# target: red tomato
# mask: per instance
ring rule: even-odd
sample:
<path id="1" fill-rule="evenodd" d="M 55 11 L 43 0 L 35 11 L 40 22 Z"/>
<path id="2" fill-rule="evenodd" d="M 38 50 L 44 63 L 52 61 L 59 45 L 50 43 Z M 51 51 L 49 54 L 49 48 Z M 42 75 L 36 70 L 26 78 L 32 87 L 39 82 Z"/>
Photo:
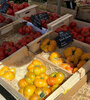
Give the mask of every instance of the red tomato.
<path id="1" fill-rule="evenodd" d="M 2 47 L 7 48 L 5 47 L 12 46 L 13 47 L 14 46 L 14 42 L 6 41 L 2 43 Z"/>
<path id="2" fill-rule="evenodd" d="M 86 43 L 90 44 L 90 37 L 87 37 L 85 40 Z"/>
<path id="3" fill-rule="evenodd" d="M 17 49 L 14 47 L 10 46 L 5 49 L 5 54 L 8 56 L 14 53 Z"/>
<path id="4" fill-rule="evenodd" d="M 70 28 L 73 28 L 77 26 L 77 23 L 73 21 L 73 23 L 72 21 L 69 25 Z"/>

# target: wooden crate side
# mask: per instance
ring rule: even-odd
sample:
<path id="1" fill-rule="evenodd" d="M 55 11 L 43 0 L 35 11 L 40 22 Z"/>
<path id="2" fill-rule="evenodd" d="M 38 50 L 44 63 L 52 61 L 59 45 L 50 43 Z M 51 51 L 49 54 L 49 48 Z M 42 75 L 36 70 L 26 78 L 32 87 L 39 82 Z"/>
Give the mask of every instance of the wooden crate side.
<path id="1" fill-rule="evenodd" d="M 60 26 L 66 24 L 67 26 L 72 19 L 73 21 L 73 16 L 70 14 L 66 14 L 66 15 L 60 18 L 60 20 L 57 20 L 53 22 L 55 23 L 51 25 L 49 29 L 49 30 L 53 30 L 54 31 Z"/>
<path id="2" fill-rule="evenodd" d="M 74 20 L 77 24 L 78 27 L 88 27 L 89 28 L 90 27 L 90 23 L 82 21 L 76 20 L 74 18 Z"/>
<path id="3" fill-rule="evenodd" d="M 28 52 L 27 46 L 26 48 L 25 46 L 23 47 L 11 55 L 0 62 L 0 67 L 1 65 L 6 66 L 11 66 L 15 63 L 18 63 L 19 62 L 19 58 L 20 56 L 23 60 L 24 57 L 29 55 Z M 17 60 L 17 58 L 18 58 L 18 59 Z"/>
<path id="4" fill-rule="evenodd" d="M 70 100 L 73 95 L 86 83 L 87 79 L 87 75 L 84 76 L 84 77 L 79 80 L 80 81 L 76 83 L 70 90 L 66 92 L 66 94 L 59 95 L 55 100 Z"/>
<path id="5" fill-rule="evenodd" d="M 15 17 L 7 14 L 1 13 L 1 14 L 7 18 L 11 18 L 14 22 L 15 21 Z"/>
<path id="6" fill-rule="evenodd" d="M 13 30 L 13 24 L 11 23 L 9 24 L 8 24 L 0 28 L 0 36 L 5 34 L 10 31 Z"/>
<path id="7" fill-rule="evenodd" d="M 12 25 L 15 20 L 16 19 L 12 16 L 2 13 L 0 14 L 5 17 L 7 20 L 9 18 L 13 20 L 14 21 L 10 23 L 5 25 L 4 25 L 5 23 L 3 23 L 1 24 L 5 26 L 3 26 L 1 27 L 0 30 L 0 36 L 6 34 L 4 33 L 8 32 L 13 29 L 13 25 Z"/>
<path id="8" fill-rule="evenodd" d="M 47 4 L 58 4 L 58 0 L 47 0 Z"/>
<path id="9" fill-rule="evenodd" d="M 18 18 L 29 17 L 32 15 L 37 14 L 39 12 L 39 8 L 38 5 L 33 5 L 31 6 L 30 6 L 15 13 L 16 19 Z"/>
<path id="10" fill-rule="evenodd" d="M 65 14 L 67 15 L 62 16 L 54 21 L 48 24 L 47 25 L 49 31 L 51 29 L 51 25 L 55 24 L 56 23 L 62 19 L 63 18 L 64 18 L 69 14 Z"/>
<path id="11" fill-rule="evenodd" d="M 0 85 L 4 87 L 16 100 L 27 100 L 23 97 L 25 96 L 23 96 L 18 92 L 14 90 L 16 89 L 13 89 L 10 85 L 0 78 Z"/>
<path id="12" fill-rule="evenodd" d="M 64 15 L 68 13 L 73 15 L 74 19 L 76 16 L 77 11 L 75 10 L 70 9 L 63 7 L 61 7 L 61 15 Z"/>

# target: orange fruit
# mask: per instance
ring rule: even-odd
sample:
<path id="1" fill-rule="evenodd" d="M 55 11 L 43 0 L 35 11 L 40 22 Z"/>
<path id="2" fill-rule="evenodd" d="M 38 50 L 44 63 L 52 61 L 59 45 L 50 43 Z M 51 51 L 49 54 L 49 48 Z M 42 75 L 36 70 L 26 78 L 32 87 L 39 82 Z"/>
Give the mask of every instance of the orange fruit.
<path id="1" fill-rule="evenodd" d="M 27 67 L 28 71 L 33 72 L 34 66 L 34 64 L 31 64 Z"/>
<path id="2" fill-rule="evenodd" d="M 19 80 L 18 85 L 20 88 L 24 88 L 27 84 L 28 86 L 28 84 L 25 79 L 21 79 L 22 80 Z"/>
<path id="3" fill-rule="evenodd" d="M 41 100 L 39 95 L 35 94 L 33 94 L 30 98 L 29 100 Z"/>
<path id="4" fill-rule="evenodd" d="M 13 80 L 15 78 L 15 74 L 13 72 L 9 71 L 8 71 L 2 75 L 2 77 L 8 80 Z"/>
<path id="5" fill-rule="evenodd" d="M 42 65 L 42 62 L 38 60 L 34 60 L 33 59 L 32 64 L 34 64 L 34 66 L 36 65 L 40 65 L 38 66 Z"/>
<path id="6" fill-rule="evenodd" d="M 9 70 L 10 69 L 6 66 L 0 69 L 0 76 L 2 76 L 5 72 Z"/>
<path id="7" fill-rule="evenodd" d="M 29 99 L 34 93 L 36 88 L 34 85 L 28 85 L 24 87 L 23 93 L 25 97 Z"/>
<path id="8" fill-rule="evenodd" d="M 20 88 L 18 91 L 19 93 L 23 95 L 23 92 L 24 88 Z"/>

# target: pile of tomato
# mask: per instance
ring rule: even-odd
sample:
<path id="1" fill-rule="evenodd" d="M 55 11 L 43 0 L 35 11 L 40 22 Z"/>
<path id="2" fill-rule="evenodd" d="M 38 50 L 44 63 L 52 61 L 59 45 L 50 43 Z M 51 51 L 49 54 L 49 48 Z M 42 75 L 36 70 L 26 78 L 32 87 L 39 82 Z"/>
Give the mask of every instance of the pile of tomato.
<path id="1" fill-rule="evenodd" d="M 47 24 L 59 18 L 59 17 L 57 13 L 46 12 L 46 11 L 43 11 L 33 16 L 40 16 L 38 17 L 41 22 L 42 27 L 47 28 Z M 24 17 L 24 20 L 26 20 L 31 22 L 34 22 L 32 20 L 33 17 L 32 16 L 31 17 Z M 48 18 L 42 17 L 43 16 L 43 14 L 47 14 Z M 41 16 L 41 17 L 40 17 Z"/>
<path id="2" fill-rule="evenodd" d="M 9 2 L 7 2 L 9 6 L 8 10 L 7 10 L 6 14 L 14 16 L 16 14 L 14 13 L 25 8 L 29 6 L 28 3 L 24 2 L 21 4 L 17 4 Z"/>
<path id="3" fill-rule="evenodd" d="M 57 31 L 55 32 L 65 31 L 69 30 L 73 38 L 82 42 L 86 42 L 84 43 L 90 44 L 90 26 L 89 28 L 85 27 L 80 28 L 78 27 L 76 22 L 72 22 L 68 25 L 70 26 L 64 25 L 63 25 L 55 30 Z"/>
<path id="4" fill-rule="evenodd" d="M 9 56 L 15 52 L 19 49 L 23 47 L 24 46 L 25 46 L 29 43 L 33 41 L 35 39 L 41 36 L 42 34 L 39 32 L 34 30 L 32 26 L 27 26 L 25 25 L 24 27 L 20 27 L 18 30 L 19 34 L 24 35 L 24 37 L 20 39 L 17 43 L 15 43 L 11 41 L 5 41 L 1 44 L 0 49 L 0 61 Z"/>
<path id="5" fill-rule="evenodd" d="M 47 70 L 44 64 L 39 60 L 36 59 L 32 61 L 32 62 L 27 68 L 28 71 L 23 79 L 19 80 L 18 84 L 19 88 L 19 90 L 18 90 L 22 95 L 29 100 L 43 100 L 48 96 L 58 87 L 59 87 L 60 83 L 61 85 L 64 80 L 64 74 L 60 72 L 54 72 L 49 75 L 46 74 L 46 70 Z M 38 99 L 35 99 L 36 98 Z"/>

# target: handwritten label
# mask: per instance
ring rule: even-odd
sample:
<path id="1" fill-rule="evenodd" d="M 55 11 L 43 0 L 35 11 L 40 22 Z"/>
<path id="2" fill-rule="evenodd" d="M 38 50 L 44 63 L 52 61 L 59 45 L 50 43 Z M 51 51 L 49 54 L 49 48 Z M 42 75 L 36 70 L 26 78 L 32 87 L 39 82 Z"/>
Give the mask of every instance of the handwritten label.
<path id="1" fill-rule="evenodd" d="M 32 24 L 33 24 L 39 28 L 42 29 L 42 23 L 38 15 L 32 15 Z"/>
<path id="2" fill-rule="evenodd" d="M 59 48 L 63 47 L 67 45 L 72 42 L 73 42 L 73 39 L 69 31 L 60 31 L 58 34 L 58 35 L 55 39 Z"/>

